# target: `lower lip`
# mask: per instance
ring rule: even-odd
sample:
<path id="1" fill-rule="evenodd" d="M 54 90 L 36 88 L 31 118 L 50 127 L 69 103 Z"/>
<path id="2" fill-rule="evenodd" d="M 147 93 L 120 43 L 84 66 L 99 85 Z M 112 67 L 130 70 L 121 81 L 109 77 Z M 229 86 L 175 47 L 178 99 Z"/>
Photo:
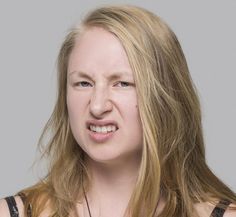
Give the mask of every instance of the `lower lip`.
<path id="1" fill-rule="evenodd" d="M 103 143 L 107 141 L 112 138 L 114 134 L 116 131 L 112 132 L 114 131 L 106 133 L 102 133 L 94 132 L 90 130 L 88 130 L 90 138 L 94 141 L 98 143 Z"/>

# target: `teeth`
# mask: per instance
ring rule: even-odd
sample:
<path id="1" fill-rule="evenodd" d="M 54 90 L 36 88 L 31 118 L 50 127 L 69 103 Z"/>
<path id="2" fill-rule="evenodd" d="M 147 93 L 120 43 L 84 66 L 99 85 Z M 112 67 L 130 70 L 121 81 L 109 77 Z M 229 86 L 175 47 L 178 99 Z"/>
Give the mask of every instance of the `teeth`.
<path id="1" fill-rule="evenodd" d="M 96 127 L 95 131 L 99 133 L 103 130 L 102 129 L 101 127 Z"/>
<path id="2" fill-rule="evenodd" d="M 116 131 L 116 126 L 112 125 L 102 126 L 98 126 L 90 125 L 89 127 L 91 131 L 97 132 L 100 133 L 105 133 L 112 132 Z"/>

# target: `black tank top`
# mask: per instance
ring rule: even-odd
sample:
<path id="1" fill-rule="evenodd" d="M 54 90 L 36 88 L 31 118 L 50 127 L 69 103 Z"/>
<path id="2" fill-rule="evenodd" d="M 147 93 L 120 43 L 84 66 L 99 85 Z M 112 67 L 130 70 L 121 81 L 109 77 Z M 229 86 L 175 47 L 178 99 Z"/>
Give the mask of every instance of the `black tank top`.
<path id="1" fill-rule="evenodd" d="M 228 206 L 229 206 L 230 202 L 226 200 L 223 200 L 219 202 L 212 212 L 210 216 L 211 217 L 223 217 L 224 213 Z M 9 196 L 11 197 L 6 197 L 5 199 L 7 202 L 9 208 L 10 216 L 13 217 L 19 217 L 19 213 L 16 202 L 13 196 Z M 27 210 L 27 217 L 31 217 L 31 207 L 29 206 Z M 19 195 L 24 203 L 25 198 L 24 195 Z"/>

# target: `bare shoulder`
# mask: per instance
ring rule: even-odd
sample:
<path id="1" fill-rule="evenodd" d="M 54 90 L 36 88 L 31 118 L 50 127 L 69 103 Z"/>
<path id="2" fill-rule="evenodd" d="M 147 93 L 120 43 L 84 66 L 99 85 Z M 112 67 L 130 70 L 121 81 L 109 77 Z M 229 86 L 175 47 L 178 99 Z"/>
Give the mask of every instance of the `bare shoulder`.
<path id="1" fill-rule="evenodd" d="M 10 217 L 10 214 L 9 209 L 7 203 L 5 199 L 0 199 L 0 216 L 3 217 Z M 19 213 L 19 216 L 22 217 L 24 216 L 24 208 L 23 203 L 20 198 L 19 196 L 16 196 L 14 197 L 16 202 Z"/>
<path id="2" fill-rule="evenodd" d="M 194 204 L 194 207 L 198 215 L 202 217 L 209 217 L 211 214 L 215 206 L 212 204 L 208 202 L 201 202 L 203 203 L 198 203 Z"/>
<path id="3" fill-rule="evenodd" d="M 204 202 L 202 203 L 198 203 L 194 205 L 195 208 L 199 216 L 204 217 L 208 217 L 210 216 L 212 212 L 215 207 L 216 206 L 208 202 Z M 223 217 L 236 217 L 236 206 L 235 204 L 231 204 L 226 210 Z"/>
<path id="4" fill-rule="evenodd" d="M 46 208 L 40 213 L 39 217 L 51 216 L 52 214 L 52 212 L 50 208 L 48 207 Z"/>
<path id="5" fill-rule="evenodd" d="M 9 209 L 7 203 L 5 199 L 0 199 L 0 217 L 11 217 L 10 214 Z M 19 214 L 19 217 L 23 217 L 24 215 L 24 206 L 23 202 L 19 196 L 16 196 L 14 197 L 16 202 Z M 39 217 L 51 216 L 49 215 L 52 214 L 51 209 L 47 206 L 46 206 L 42 213 L 41 213 Z"/>
<path id="6" fill-rule="evenodd" d="M 0 199 L 0 216 L 3 217 L 10 217 L 10 215 L 7 203 L 5 199 Z"/>
<path id="7" fill-rule="evenodd" d="M 236 217 L 236 204 L 232 204 L 234 205 L 230 205 L 230 207 L 226 209 L 228 210 L 225 211 L 224 217 Z M 229 209 L 231 208 L 232 208 L 234 209 Z"/>

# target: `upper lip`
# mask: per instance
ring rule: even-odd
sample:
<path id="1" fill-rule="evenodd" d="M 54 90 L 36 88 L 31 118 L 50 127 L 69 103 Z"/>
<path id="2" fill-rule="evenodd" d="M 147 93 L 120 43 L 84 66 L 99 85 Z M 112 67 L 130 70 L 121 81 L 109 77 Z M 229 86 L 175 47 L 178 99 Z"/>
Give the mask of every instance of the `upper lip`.
<path id="1" fill-rule="evenodd" d="M 115 125 L 118 130 L 118 125 L 116 121 L 110 120 L 88 120 L 90 121 L 86 121 L 86 125 L 88 129 L 90 126 L 91 125 L 100 126 L 111 125 Z"/>

